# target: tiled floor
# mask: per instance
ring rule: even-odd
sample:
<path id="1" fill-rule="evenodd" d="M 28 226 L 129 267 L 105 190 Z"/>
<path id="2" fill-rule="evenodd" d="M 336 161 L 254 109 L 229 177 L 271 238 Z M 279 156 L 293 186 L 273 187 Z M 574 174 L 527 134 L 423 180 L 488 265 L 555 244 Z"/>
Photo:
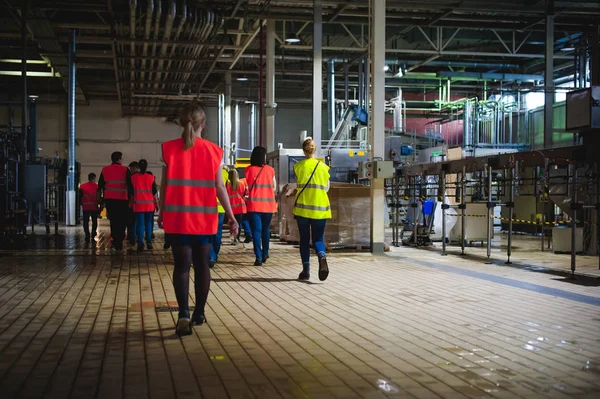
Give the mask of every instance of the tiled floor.
<path id="1" fill-rule="evenodd" d="M 574 282 L 553 275 L 500 266 L 403 247 L 382 258 L 362 253 L 335 253 L 330 256 L 331 275 L 324 284 L 315 279 L 308 283 L 294 281 L 299 271 L 297 248 L 276 244 L 268 264 L 259 268 L 251 266 L 253 259 L 249 248 L 224 246 L 220 265 L 213 270 L 213 284 L 207 312 L 208 324 L 195 328 L 194 335 L 180 339 L 174 335 L 176 297 L 171 284 L 172 256 L 164 250 L 110 257 L 104 234 L 95 249 L 80 243 L 81 236 L 68 231 L 66 237 L 38 237 L 33 250 L 0 253 L 0 397 L 110 397 L 146 397 L 269 398 L 284 397 L 321 398 L 388 397 L 507 398 L 517 397 L 596 398 L 600 392 L 600 288 L 594 279 Z"/>

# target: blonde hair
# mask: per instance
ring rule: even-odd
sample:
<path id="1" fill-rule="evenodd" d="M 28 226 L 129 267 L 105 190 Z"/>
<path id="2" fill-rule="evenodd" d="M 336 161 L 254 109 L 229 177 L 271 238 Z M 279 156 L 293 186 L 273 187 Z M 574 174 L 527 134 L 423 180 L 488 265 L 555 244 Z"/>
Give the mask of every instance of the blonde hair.
<path id="1" fill-rule="evenodd" d="M 231 168 L 228 173 L 229 173 L 229 179 L 231 187 L 233 191 L 237 191 L 237 190 L 239 186 L 239 176 L 238 172 L 235 168 Z"/>
<path id="2" fill-rule="evenodd" d="M 303 151 L 306 155 L 311 155 L 315 153 L 317 149 L 316 145 L 312 138 L 308 138 L 302 143 L 302 147 Z"/>
<path id="3" fill-rule="evenodd" d="M 184 129 L 182 134 L 182 138 L 184 141 L 184 146 L 185 150 L 192 148 L 195 142 L 194 131 L 204 125 L 206 117 L 204 111 L 200 105 L 194 101 L 183 108 L 179 118 L 179 123 Z"/>

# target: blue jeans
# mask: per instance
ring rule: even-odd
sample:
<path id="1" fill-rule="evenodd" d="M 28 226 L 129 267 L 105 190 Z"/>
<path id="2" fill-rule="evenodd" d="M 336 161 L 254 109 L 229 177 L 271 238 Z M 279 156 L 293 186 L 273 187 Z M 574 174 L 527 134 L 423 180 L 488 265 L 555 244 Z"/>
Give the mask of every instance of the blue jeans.
<path id="1" fill-rule="evenodd" d="M 250 219 L 248 215 L 249 214 L 244 214 L 242 220 L 242 225 L 244 232 L 247 237 L 252 237 L 252 232 L 250 223 Z"/>
<path id="2" fill-rule="evenodd" d="M 212 262 L 217 262 L 221 246 L 222 238 L 223 225 L 225 217 L 225 213 L 218 213 L 218 229 L 216 235 L 213 236 L 212 245 L 210 252 L 209 260 Z"/>
<path id="3" fill-rule="evenodd" d="M 271 213 L 251 212 L 247 214 L 250 221 L 252 231 L 253 245 L 255 256 L 257 260 L 265 260 L 269 255 L 270 231 L 270 225 L 273 214 Z"/>
<path id="4" fill-rule="evenodd" d="M 135 212 L 135 224 L 137 232 L 137 240 L 138 244 L 144 244 L 144 232 L 146 236 L 146 241 L 151 241 L 152 236 L 153 224 L 153 216 L 154 212 L 150 211 L 151 212 Z"/>
<path id="5" fill-rule="evenodd" d="M 308 274 L 309 270 L 310 258 L 310 246 L 311 230 L 312 232 L 312 238 L 313 246 L 319 257 L 325 256 L 326 248 L 324 242 L 324 232 L 326 223 L 326 219 L 312 219 L 296 216 L 296 218 L 300 236 L 300 251 L 302 263 L 305 270 Z"/>

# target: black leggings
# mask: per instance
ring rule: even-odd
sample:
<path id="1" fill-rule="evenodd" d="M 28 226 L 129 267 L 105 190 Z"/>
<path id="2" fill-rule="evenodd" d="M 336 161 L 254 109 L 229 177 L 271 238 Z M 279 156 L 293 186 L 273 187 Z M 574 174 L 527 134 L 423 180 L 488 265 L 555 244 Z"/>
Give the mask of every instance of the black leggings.
<path id="1" fill-rule="evenodd" d="M 242 230 L 243 220 L 244 215 L 242 214 L 237 214 L 235 215 L 234 215 L 236 220 L 238 224 L 238 234 L 236 238 L 239 239 Z"/>
<path id="2" fill-rule="evenodd" d="M 175 264 L 173 276 L 173 283 L 179 308 L 179 317 L 189 317 L 189 273 L 192 262 L 194 266 L 194 277 L 195 299 L 196 305 L 194 313 L 200 314 L 204 315 L 204 309 L 210 289 L 210 284 L 211 278 L 209 264 L 209 257 L 211 244 L 205 244 L 199 245 L 181 245 L 173 246 L 172 250 Z"/>

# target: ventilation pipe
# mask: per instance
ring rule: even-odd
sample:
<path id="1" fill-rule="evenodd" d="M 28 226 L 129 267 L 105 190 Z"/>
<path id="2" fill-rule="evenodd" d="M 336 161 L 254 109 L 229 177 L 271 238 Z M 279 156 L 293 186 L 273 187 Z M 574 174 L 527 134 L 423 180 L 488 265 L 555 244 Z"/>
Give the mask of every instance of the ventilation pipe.
<path id="1" fill-rule="evenodd" d="M 136 16 L 137 0 L 129 0 L 130 16 L 130 28 L 129 26 L 130 34 L 130 54 L 131 58 L 130 63 L 131 63 L 130 82 L 130 88 L 133 92 L 134 85 L 135 75 L 134 69 L 135 71 L 135 44 L 136 20 Z M 151 1 L 148 2 L 151 3 Z"/>
<path id="2" fill-rule="evenodd" d="M 239 103 L 237 102 L 235 103 L 234 112 L 234 122 L 235 144 L 235 154 L 232 165 L 233 164 L 234 164 L 236 160 L 237 160 L 239 156 L 240 140 L 240 110 Z"/>
<path id="3" fill-rule="evenodd" d="M 329 139 L 333 137 L 335 133 L 336 124 L 335 91 L 335 64 L 333 60 L 330 60 L 328 63 L 329 68 L 328 81 L 328 97 L 327 95 L 328 113 Z"/>
<path id="4" fill-rule="evenodd" d="M 76 222 L 76 205 L 75 168 L 76 164 L 75 155 L 75 125 L 76 87 L 76 77 L 75 56 L 76 49 L 75 34 L 75 30 L 70 30 L 69 35 L 68 68 L 68 157 L 67 161 L 68 165 L 67 176 L 66 209 L 66 224 L 69 226 L 74 226 Z"/>
<path id="5" fill-rule="evenodd" d="M 176 5 L 174 0 L 170 0 L 169 2 L 166 21 L 163 35 L 163 39 L 165 42 L 161 45 L 161 49 L 160 54 L 161 58 L 158 63 L 158 70 L 162 70 L 164 66 L 164 58 L 167 54 L 168 45 L 166 41 L 170 40 L 172 30 L 174 21 L 176 14 Z M 160 81 L 162 77 L 162 72 L 158 72 L 156 81 Z M 154 83 L 154 89 L 158 88 L 159 83 Z"/>
<path id="6" fill-rule="evenodd" d="M 146 17 L 144 34 L 144 38 L 146 41 L 150 39 L 150 33 L 152 25 L 152 19 L 154 12 L 154 1 L 160 2 L 160 0 L 148 0 L 147 3 Z M 146 68 L 147 61 L 147 57 L 146 59 L 149 43 L 144 41 L 143 48 L 143 55 L 144 57 L 142 61 L 142 67 L 141 80 L 143 81 L 145 77 L 145 72 L 143 72 Z"/>
<path id="7" fill-rule="evenodd" d="M 256 104 L 252 102 L 249 106 L 249 138 L 250 142 L 249 143 L 249 148 L 251 152 L 256 145 L 257 123 L 257 119 Z"/>
<path id="8" fill-rule="evenodd" d="M 29 156 L 31 161 L 34 161 L 37 155 L 37 150 L 38 146 L 37 139 L 37 106 L 36 99 L 32 98 L 29 104 L 29 126 L 30 128 L 27 136 L 28 150 Z"/>

